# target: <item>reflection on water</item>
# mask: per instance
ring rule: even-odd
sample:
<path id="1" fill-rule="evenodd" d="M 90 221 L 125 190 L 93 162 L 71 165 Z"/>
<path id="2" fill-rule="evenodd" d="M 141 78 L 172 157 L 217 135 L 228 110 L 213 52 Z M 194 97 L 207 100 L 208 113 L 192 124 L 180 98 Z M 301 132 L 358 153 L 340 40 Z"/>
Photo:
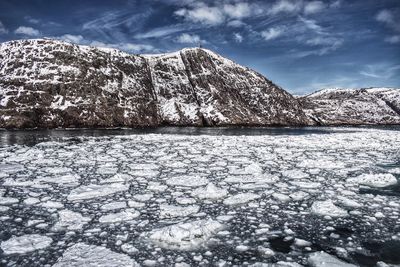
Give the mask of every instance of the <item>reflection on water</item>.
<path id="1" fill-rule="evenodd" d="M 222 135 L 233 136 L 247 135 L 251 136 L 264 135 L 298 135 L 321 134 L 328 134 L 344 132 L 353 132 L 359 129 L 367 129 L 372 127 L 364 127 L 354 128 L 345 127 L 341 128 L 335 127 L 251 127 L 165 127 L 158 127 L 156 128 L 113 129 L 64 129 L 42 130 L 0 130 L 0 146 L 17 144 L 30 146 L 45 141 L 61 141 L 66 138 L 83 137 L 115 136 L 120 135 L 145 134 L 166 134 L 189 135 L 205 135 L 218 136 Z M 383 126 L 381 127 L 373 127 L 374 128 L 400 131 L 400 126 Z"/>

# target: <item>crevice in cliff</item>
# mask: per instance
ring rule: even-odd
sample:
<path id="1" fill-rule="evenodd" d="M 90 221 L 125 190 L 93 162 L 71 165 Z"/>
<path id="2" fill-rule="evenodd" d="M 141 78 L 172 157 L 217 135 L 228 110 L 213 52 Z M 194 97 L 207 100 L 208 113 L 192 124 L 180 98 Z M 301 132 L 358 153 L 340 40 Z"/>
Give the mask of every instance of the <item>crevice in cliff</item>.
<path id="1" fill-rule="evenodd" d="M 389 101 L 382 99 L 388 106 L 389 107 L 399 116 L 400 116 L 400 108 L 396 107 L 394 104 Z"/>
<path id="2" fill-rule="evenodd" d="M 198 115 L 201 121 L 201 125 L 204 126 L 209 126 L 209 124 L 207 120 L 204 116 L 204 115 L 201 111 L 201 104 L 199 100 L 195 91 L 195 85 L 192 79 L 189 69 L 189 64 L 188 59 L 187 59 L 182 51 L 179 52 L 180 56 L 184 65 L 185 72 L 188 78 L 190 85 L 192 95 L 196 102 L 198 107 Z"/>
<path id="3" fill-rule="evenodd" d="M 144 60 L 146 64 L 146 69 L 150 82 L 150 86 L 153 98 L 154 103 L 155 102 L 156 109 L 157 115 L 156 113 L 157 119 L 157 120 L 160 124 L 163 121 L 161 116 L 159 104 L 157 95 L 153 79 L 153 75 L 149 60 L 147 58 L 143 57 Z"/>

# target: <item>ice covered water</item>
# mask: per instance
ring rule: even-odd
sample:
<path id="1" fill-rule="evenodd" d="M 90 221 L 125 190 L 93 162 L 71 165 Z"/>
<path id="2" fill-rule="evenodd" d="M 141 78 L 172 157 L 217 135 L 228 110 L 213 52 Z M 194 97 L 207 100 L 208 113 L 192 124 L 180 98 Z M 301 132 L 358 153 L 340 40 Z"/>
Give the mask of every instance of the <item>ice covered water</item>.
<path id="1" fill-rule="evenodd" d="M 56 138 L 29 139 L 38 133 L 0 132 L 0 266 L 80 266 L 84 263 L 99 266 L 268 266 L 269 262 L 281 266 L 388 266 L 400 264 L 400 128 L 337 128 L 282 130 L 271 129 L 241 130 L 235 134 L 222 134 L 220 129 L 200 131 L 201 135 L 184 133 L 174 134 L 173 129 L 167 129 L 162 133 L 104 131 L 92 137 L 83 131 L 69 132 L 55 131 Z M 19 138 L 9 138 L 13 134 Z"/>

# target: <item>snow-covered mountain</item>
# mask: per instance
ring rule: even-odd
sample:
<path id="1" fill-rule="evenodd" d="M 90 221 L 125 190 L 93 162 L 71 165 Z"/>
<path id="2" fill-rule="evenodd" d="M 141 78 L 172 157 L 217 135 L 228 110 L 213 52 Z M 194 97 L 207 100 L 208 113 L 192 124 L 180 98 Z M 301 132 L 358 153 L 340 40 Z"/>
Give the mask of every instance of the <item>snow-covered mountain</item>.
<path id="1" fill-rule="evenodd" d="M 211 125 L 304 125 L 313 124 L 313 120 L 306 116 L 301 106 L 300 101 L 258 73 L 222 57 L 209 50 L 197 48 L 186 49 L 173 53 L 157 55 L 131 55 L 117 50 L 83 46 L 47 39 L 13 41 L 0 44 L 0 127 L 6 128 L 55 127 L 100 127 L 178 125 L 206 126 Z"/>
<path id="2" fill-rule="evenodd" d="M 236 125 L 261 126 L 276 125 L 332 125 L 377 124 L 400 124 L 400 90 L 391 88 L 345 89 L 325 89 L 306 96 L 294 97 L 257 72 L 237 64 L 207 49 L 191 48 L 172 53 L 153 55 L 132 55 L 113 49 L 80 46 L 60 41 L 45 39 L 33 39 L 7 42 L 0 44 L 0 128 L 17 128 L 94 127 L 128 127 L 170 125 L 207 126 Z"/>
<path id="3" fill-rule="evenodd" d="M 303 97 L 298 98 L 303 104 L 304 110 L 308 116 L 314 119 L 318 124 L 327 125 L 349 125 L 384 124 L 400 124 L 400 89 L 390 88 L 362 88 L 360 89 L 325 89 Z"/>

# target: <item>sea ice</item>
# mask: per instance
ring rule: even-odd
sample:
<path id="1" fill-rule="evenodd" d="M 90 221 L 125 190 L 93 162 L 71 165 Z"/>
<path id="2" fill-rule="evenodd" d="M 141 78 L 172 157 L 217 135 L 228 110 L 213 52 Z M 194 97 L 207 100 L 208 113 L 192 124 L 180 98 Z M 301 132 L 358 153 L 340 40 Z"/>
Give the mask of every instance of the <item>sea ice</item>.
<path id="1" fill-rule="evenodd" d="M 130 221 L 140 216 L 140 213 L 137 211 L 133 209 L 127 209 L 125 210 L 117 213 L 113 213 L 105 215 L 104 215 L 99 218 L 99 222 L 102 223 L 113 223 L 125 221 Z"/>
<path id="2" fill-rule="evenodd" d="M 379 188 L 397 184 L 397 180 L 393 174 L 363 174 L 357 177 L 347 179 L 348 184 L 349 183 L 354 183 L 362 185 L 364 185 L 372 187 L 377 187 Z"/>
<path id="3" fill-rule="evenodd" d="M 198 176 L 179 176 L 177 177 L 173 177 L 166 180 L 166 183 L 171 186 L 175 186 L 192 187 L 197 187 L 205 185 L 209 182 L 208 181 L 206 178 Z"/>
<path id="4" fill-rule="evenodd" d="M 216 187 L 213 183 L 208 183 L 207 186 L 199 188 L 197 188 L 192 192 L 192 196 L 196 197 L 200 199 L 218 199 L 223 198 L 228 194 L 228 190 L 221 188 Z"/>
<path id="5" fill-rule="evenodd" d="M 20 201 L 16 198 L 8 197 L 4 197 L 0 196 L 0 205 L 9 205 L 14 204 L 19 202 Z"/>
<path id="6" fill-rule="evenodd" d="M 197 205 L 185 206 L 168 205 L 164 204 L 165 205 L 160 205 L 160 218 L 167 218 L 184 217 L 198 212 L 200 208 Z"/>
<path id="7" fill-rule="evenodd" d="M 350 264 L 340 260 L 337 258 L 325 252 L 321 251 L 322 252 L 315 252 L 310 254 L 308 258 L 308 263 L 313 267 L 356 267 L 356 265 Z"/>
<path id="8" fill-rule="evenodd" d="M 82 229 L 83 225 L 84 225 L 91 221 L 91 218 L 82 216 L 80 213 L 69 210 L 63 210 L 58 212 L 59 220 L 55 225 L 53 229 L 57 230 L 66 228 L 68 230 L 77 230 Z"/>
<path id="9" fill-rule="evenodd" d="M 84 243 L 77 243 L 66 250 L 63 255 L 53 266 L 54 267 L 117 267 L 137 267 L 141 266 L 132 259 L 127 255 L 114 252 L 107 248 L 93 245 L 88 245 Z"/>
<path id="10" fill-rule="evenodd" d="M 119 209 L 126 208 L 127 205 L 126 202 L 122 202 L 123 201 L 119 202 L 113 202 L 105 204 L 102 207 L 101 205 L 101 209 L 106 211 Z"/>
<path id="11" fill-rule="evenodd" d="M 206 243 L 211 237 L 224 228 L 222 224 L 216 221 L 210 220 L 202 220 L 180 223 L 151 231 L 148 235 L 148 238 L 158 245 L 164 248 L 170 249 L 185 250 L 191 250 L 196 249 L 206 244 Z"/>
<path id="12" fill-rule="evenodd" d="M 260 198 L 260 196 L 256 194 L 252 193 L 239 193 L 239 194 L 231 196 L 225 199 L 223 203 L 226 205 L 237 205 L 244 204 L 253 200 Z"/>
<path id="13" fill-rule="evenodd" d="M 93 184 L 81 186 L 72 190 L 68 196 L 68 200 L 73 201 L 79 200 L 83 200 L 105 196 L 119 192 L 123 191 L 127 191 L 129 189 L 129 185 L 127 184 L 113 183 L 109 184 L 100 185 L 96 184 Z"/>
<path id="14" fill-rule="evenodd" d="M 53 242 L 52 238 L 45 236 L 37 234 L 27 234 L 29 235 L 15 236 L 7 240 L 2 242 L 0 246 L 3 251 L 5 255 L 14 254 L 22 254 L 46 248 Z"/>
<path id="15" fill-rule="evenodd" d="M 339 217 L 343 217 L 348 216 L 348 215 L 347 211 L 341 208 L 336 206 L 331 200 L 326 200 L 324 201 L 317 201 L 312 204 L 311 208 L 311 212 L 314 214 L 322 216 Z"/>

